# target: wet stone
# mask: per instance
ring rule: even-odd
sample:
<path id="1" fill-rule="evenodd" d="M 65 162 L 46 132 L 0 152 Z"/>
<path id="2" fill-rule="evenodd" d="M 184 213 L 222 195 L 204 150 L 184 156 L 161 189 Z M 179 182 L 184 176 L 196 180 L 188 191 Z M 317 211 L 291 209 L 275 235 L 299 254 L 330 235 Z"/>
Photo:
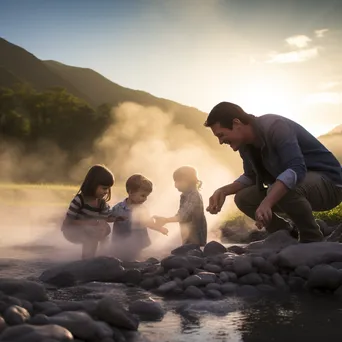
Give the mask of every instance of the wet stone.
<path id="1" fill-rule="evenodd" d="M 250 285 L 243 285 L 237 288 L 237 295 L 243 297 L 255 297 L 260 295 L 260 293 L 258 289 L 254 286 Z"/>
<path id="2" fill-rule="evenodd" d="M 237 276 L 242 276 L 252 272 L 253 271 L 251 262 L 249 258 L 245 257 L 239 257 L 234 260 L 233 265 L 234 272 L 235 272 Z"/>
<path id="3" fill-rule="evenodd" d="M 29 313 L 26 309 L 16 305 L 12 305 L 5 311 L 4 316 L 5 321 L 10 325 L 18 325 L 23 324 L 30 318 L 30 314 Z"/>
<path id="4" fill-rule="evenodd" d="M 204 256 L 211 256 L 221 254 L 226 252 L 227 250 L 221 243 L 214 241 L 210 241 L 212 242 L 207 243 L 204 248 L 203 251 Z"/>
<path id="5" fill-rule="evenodd" d="M 171 279 L 177 278 L 184 279 L 188 277 L 190 275 L 188 270 L 185 268 L 181 268 L 177 269 L 170 269 L 168 273 Z"/>
<path id="6" fill-rule="evenodd" d="M 204 297 L 204 293 L 198 288 L 194 286 L 190 286 L 184 291 L 184 295 L 189 298 L 198 299 L 200 299 Z"/>
<path id="7" fill-rule="evenodd" d="M 178 247 L 171 251 L 172 256 L 173 255 L 182 256 L 186 255 L 191 251 L 196 250 L 200 250 L 200 246 L 196 244 L 186 244 L 179 247 Z"/>
<path id="8" fill-rule="evenodd" d="M 222 269 L 219 265 L 211 264 L 206 264 L 205 266 L 204 264 L 204 269 L 210 272 L 216 273 L 220 273 L 222 270 Z"/>
<path id="9" fill-rule="evenodd" d="M 213 289 L 208 289 L 210 290 L 206 290 L 206 296 L 210 298 L 217 299 L 222 297 L 222 295 L 220 291 Z"/>
<path id="10" fill-rule="evenodd" d="M 140 319 L 153 321 L 156 320 L 160 320 L 164 315 L 164 310 L 161 305 L 157 302 L 150 298 L 146 300 L 138 300 L 134 302 L 129 305 L 129 311 L 130 313 L 138 315 Z"/>
<path id="11" fill-rule="evenodd" d="M 294 276 L 293 277 L 289 277 L 288 284 L 291 290 L 294 291 L 301 291 L 305 286 L 306 282 L 302 277 Z"/>
<path id="12" fill-rule="evenodd" d="M 207 290 L 220 290 L 221 286 L 220 284 L 214 283 L 209 283 L 211 284 L 207 284 L 206 287 Z"/>
<path id="13" fill-rule="evenodd" d="M 335 291 L 342 283 L 342 273 L 338 270 L 329 265 L 318 265 L 313 268 L 310 273 L 307 284 L 309 288 L 322 288 Z"/>
<path id="14" fill-rule="evenodd" d="M 296 275 L 302 278 L 307 279 L 308 279 L 311 271 L 310 267 L 309 267 L 305 265 L 301 265 L 301 266 L 296 267 L 295 271 L 294 271 Z"/>
<path id="15" fill-rule="evenodd" d="M 251 273 L 249 274 L 248 274 L 239 278 L 239 283 L 247 285 L 257 285 L 262 283 L 263 282 L 262 279 L 259 274 L 255 273 Z"/>
<path id="16" fill-rule="evenodd" d="M 238 286 L 237 284 L 233 283 L 226 283 L 222 285 L 221 284 L 220 291 L 224 294 L 231 294 L 235 293 Z"/>

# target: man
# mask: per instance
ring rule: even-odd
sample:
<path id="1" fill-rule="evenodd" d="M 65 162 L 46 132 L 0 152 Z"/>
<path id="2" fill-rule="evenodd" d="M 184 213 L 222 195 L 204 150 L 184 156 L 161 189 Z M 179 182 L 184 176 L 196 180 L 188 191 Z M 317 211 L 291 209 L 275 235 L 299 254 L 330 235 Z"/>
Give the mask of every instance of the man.
<path id="1" fill-rule="evenodd" d="M 264 226 L 269 233 L 282 229 L 291 230 L 290 223 L 279 216 L 274 212 L 286 214 L 293 222 L 298 229 L 300 242 L 313 242 L 322 241 L 323 236 L 313 216 L 313 211 L 326 211 L 335 207 L 342 202 L 342 172 L 341 165 L 331 152 L 326 149 L 319 141 L 301 126 L 293 121 L 279 115 L 268 114 L 258 117 L 244 112 L 242 108 L 232 103 L 221 102 L 212 109 L 204 125 L 210 128 L 221 144 L 228 144 L 235 151 L 239 151 L 243 164 L 244 173 L 234 182 L 216 190 L 209 200 L 209 205 L 207 209 L 211 214 L 217 214 L 221 209 L 227 196 L 235 194 L 235 202 L 238 208 L 245 214 L 256 221 L 256 225 L 260 229 Z"/>

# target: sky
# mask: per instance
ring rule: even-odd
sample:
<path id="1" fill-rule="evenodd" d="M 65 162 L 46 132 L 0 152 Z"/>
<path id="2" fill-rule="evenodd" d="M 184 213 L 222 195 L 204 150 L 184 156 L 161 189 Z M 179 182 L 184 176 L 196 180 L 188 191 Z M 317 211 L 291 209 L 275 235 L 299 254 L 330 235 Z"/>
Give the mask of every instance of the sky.
<path id="1" fill-rule="evenodd" d="M 173 100 L 207 112 L 221 100 L 237 103 L 248 112 L 258 115 L 269 113 L 281 114 L 302 124 L 311 132 L 317 136 L 342 123 L 342 0 L 289 0 L 285 1 L 261 0 L 71 0 L 0 0 L 0 36 L 13 43 L 19 45 L 43 60 L 55 60 L 69 65 L 92 68 L 114 82 L 126 87 L 147 91 L 156 96 Z"/>

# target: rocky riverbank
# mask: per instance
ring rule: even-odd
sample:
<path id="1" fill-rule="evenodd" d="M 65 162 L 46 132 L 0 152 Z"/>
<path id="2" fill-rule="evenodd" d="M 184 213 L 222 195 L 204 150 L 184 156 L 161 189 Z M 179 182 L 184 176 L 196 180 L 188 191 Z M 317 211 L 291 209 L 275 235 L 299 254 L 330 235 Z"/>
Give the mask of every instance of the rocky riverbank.
<path id="1" fill-rule="evenodd" d="M 198 300 L 199 304 L 207 300 L 227 300 L 234 297 L 255 298 L 276 294 L 305 291 L 324 293 L 328 296 L 342 297 L 342 244 L 335 242 L 300 244 L 285 231 L 280 231 L 269 236 L 264 240 L 251 243 L 243 247 L 235 246 L 227 248 L 215 241 L 208 243 L 202 251 L 197 245 L 185 245 L 173 250 L 171 255 L 161 260 L 151 258 L 143 262 L 123 262 L 115 258 L 99 257 L 92 260 L 71 262 L 47 269 L 40 276 L 40 283 L 26 280 L 0 279 L 0 286 L 0 333 L 0 341 L 35 342 L 69 341 L 73 340 L 95 342 L 129 341 L 134 336 L 139 336 L 139 321 L 146 320 L 154 321 L 163 319 L 165 311 L 160 303 L 150 298 L 134 300 L 128 305 L 124 305 L 109 295 L 102 298 L 74 301 L 52 299 L 47 289 L 81 288 L 81 284 L 92 282 L 119 283 L 131 288 L 142 288 L 155 295 L 170 298 Z"/>

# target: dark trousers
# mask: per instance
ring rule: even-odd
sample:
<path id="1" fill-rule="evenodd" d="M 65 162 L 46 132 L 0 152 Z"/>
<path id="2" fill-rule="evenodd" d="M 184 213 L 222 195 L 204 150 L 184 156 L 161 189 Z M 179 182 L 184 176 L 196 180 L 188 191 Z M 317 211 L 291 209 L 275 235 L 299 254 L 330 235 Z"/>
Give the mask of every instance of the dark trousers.
<path id="1" fill-rule="evenodd" d="M 337 186 L 329 180 L 323 177 L 320 173 L 314 172 L 307 172 L 305 179 L 292 190 L 289 191 L 277 204 L 273 209 L 273 213 L 272 220 L 266 228 L 270 234 L 278 230 L 285 229 L 289 229 L 289 223 L 284 219 L 275 213 L 285 213 L 294 223 L 299 231 L 300 241 L 305 242 L 322 241 L 323 237 L 318 225 L 315 220 L 313 215 L 313 211 L 326 211 L 332 209 L 341 203 L 342 199 L 342 188 Z M 238 208 L 245 214 L 255 220 L 255 213 L 258 207 L 267 194 L 267 190 L 261 192 L 255 184 L 238 192 L 235 196 L 235 202 Z"/>

